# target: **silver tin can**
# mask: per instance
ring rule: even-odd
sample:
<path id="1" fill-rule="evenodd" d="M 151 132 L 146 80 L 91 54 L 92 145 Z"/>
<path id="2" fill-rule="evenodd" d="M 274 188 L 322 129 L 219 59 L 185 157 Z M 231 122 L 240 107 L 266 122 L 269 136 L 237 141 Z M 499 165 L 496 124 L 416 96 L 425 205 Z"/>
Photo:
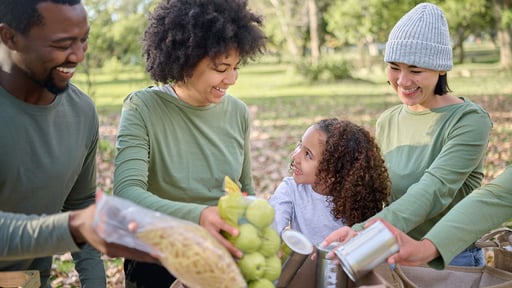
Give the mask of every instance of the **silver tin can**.
<path id="1" fill-rule="evenodd" d="M 341 244 L 338 242 L 333 242 L 326 247 L 316 246 L 317 255 L 316 270 L 316 288 L 338 288 L 347 287 L 347 277 L 345 273 L 341 267 L 335 259 L 329 259 L 326 257 L 329 252 Z"/>
<path id="2" fill-rule="evenodd" d="M 302 266 L 309 255 L 313 253 L 314 247 L 310 241 L 301 233 L 291 229 L 289 229 L 282 232 L 281 238 L 282 240 L 282 250 L 284 253 L 282 261 L 283 262 L 281 274 L 276 287 L 281 288 L 288 287 L 289 283 L 292 281 L 300 267 Z"/>
<path id="3" fill-rule="evenodd" d="M 382 263 L 390 256 L 399 251 L 399 246 L 395 237 L 383 223 L 378 220 L 367 228 L 363 230 L 357 235 L 339 248 L 335 250 L 335 254 L 339 259 L 344 270 L 351 280 L 355 282 L 359 278 L 369 272 L 377 266 Z"/>

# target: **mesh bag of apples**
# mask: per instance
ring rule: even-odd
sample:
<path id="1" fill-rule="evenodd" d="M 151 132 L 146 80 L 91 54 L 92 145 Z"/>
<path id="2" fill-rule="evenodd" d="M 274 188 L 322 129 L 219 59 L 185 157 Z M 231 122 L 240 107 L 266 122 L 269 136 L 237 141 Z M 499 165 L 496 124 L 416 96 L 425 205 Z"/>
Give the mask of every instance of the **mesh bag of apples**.
<path id="1" fill-rule="evenodd" d="M 224 237 L 230 241 L 236 247 L 243 252 L 243 256 L 236 262 L 249 288 L 271 288 L 275 287 L 274 283 L 280 277 L 282 264 L 278 254 L 281 245 L 281 238 L 275 229 L 272 225 L 274 219 L 275 211 L 268 201 L 262 198 L 251 196 L 244 196 L 237 184 L 232 181 L 229 177 L 225 177 L 224 186 L 226 194 L 219 199 L 218 206 L 219 213 L 222 219 L 231 225 L 238 228 L 239 232 L 238 236 L 233 236 L 227 233 L 223 233 Z"/>

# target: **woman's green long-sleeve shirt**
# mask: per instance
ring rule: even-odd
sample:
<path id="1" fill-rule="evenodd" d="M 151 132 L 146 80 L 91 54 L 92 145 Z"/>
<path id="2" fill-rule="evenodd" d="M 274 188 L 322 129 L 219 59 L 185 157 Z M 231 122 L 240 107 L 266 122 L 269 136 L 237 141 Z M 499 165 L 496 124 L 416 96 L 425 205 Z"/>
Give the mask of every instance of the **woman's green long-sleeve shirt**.
<path id="1" fill-rule="evenodd" d="M 383 153 L 392 184 L 391 203 L 375 216 L 383 218 L 415 239 L 420 239 L 457 203 L 481 185 L 483 178 L 483 166 L 492 125 L 491 119 L 485 110 L 467 99 L 462 103 L 419 112 L 410 110 L 406 105 L 398 105 L 383 112 L 376 123 L 376 139 Z"/>
<path id="2" fill-rule="evenodd" d="M 441 268 L 447 265 L 459 253 L 486 233 L 498 227 L 504 222 L 512 217 L 512 166 L 509 166 L 506 170 L 495 179 L 482 187 L 477 189 L 460 202 L 447 214 L 426 234 L 424 238 L 428 239 L 435 245 L 441 256 L 428 264 L 436 268 Z"/>
<path id="3" fill-rule="evenodd" d="M 246 105 L 241 101 L 229 95 L 224 96 L 222 102 L 202 107 L 195 107 L 187 104 L 172 94 L 151 87 L 133 93 L 126 98 L 124 103 L 117 140 L 117 155 L 115 161 L 114 186 L 114 194 L 132 201 L 148 208 L 176 217 L 198 223 L 201 211 L 206 207 L 217 205 L 218 199 L 225 194 L 223 187 L 224 176 L 228 176 L 239 184 L 246 193 L 254 194 L 252 179 L 250 151 L 250 130 L 249 113 Z"/>

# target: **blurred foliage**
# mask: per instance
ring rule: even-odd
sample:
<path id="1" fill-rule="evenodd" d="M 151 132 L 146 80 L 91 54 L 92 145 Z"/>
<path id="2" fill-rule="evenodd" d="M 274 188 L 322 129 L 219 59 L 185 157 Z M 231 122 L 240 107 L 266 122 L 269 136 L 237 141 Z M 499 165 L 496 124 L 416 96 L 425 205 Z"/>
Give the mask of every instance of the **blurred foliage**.
<path id="1" fill-rule="evenodd" d="M 310 60 L 306 59 L 300 62 L 295 63 L 295 69 L 309 81 L 311 82 L 321 80 L 339 80 L 348 79 L 352 77 L 350 73 L 352 69 L 351 65 L 348 61 L 341 59 L 333 59 L 330 57 L 322 57 L 318 63 L 312 64 Z"/>
<path id="2" fill-rule="evenodd" d="M 318 11 L 318 29 L 320 36 L 321 57 L 330 50 L 355 46 L 359 51 L 359 65 L 369 68 L 372 63 L 363 55 L 378 56 L 390 30 L 396 22 L 403 14 L 422 1 L 418 0 L 315 0 Z M 113 64 L 107 60 L 114 58 L 122 64 L 144 66 L 144 60 L 141 54 L 141 39 L 147 23 L 148 15 L 159 0 L 89 0 L 84 2 L 89 14 L 91 29 L 89 41 L 89 52 L 83 70 L 92 74 L 94 69 Z M 458 54 L 458 62 L 464 62 L 464 46 L 467 41 L 476 38 L 491 39 L 497 48 L 510 50 L 512 44 L 505 41 L 500 44 L 497 30 L 511 34 L 512 5 L 509 1 L 495 0 L 491 1 L 485 0 L 437 0 L 432 2 L 442 7 L 447 17 L 455 48 Z M 264 17 L 264 30 L 268 37 L 268 51 L 284 61 L 304 62 L 311 57 L 309 17 L 305 0 L 250 0 L 249 4 L 250 8 Z"/>

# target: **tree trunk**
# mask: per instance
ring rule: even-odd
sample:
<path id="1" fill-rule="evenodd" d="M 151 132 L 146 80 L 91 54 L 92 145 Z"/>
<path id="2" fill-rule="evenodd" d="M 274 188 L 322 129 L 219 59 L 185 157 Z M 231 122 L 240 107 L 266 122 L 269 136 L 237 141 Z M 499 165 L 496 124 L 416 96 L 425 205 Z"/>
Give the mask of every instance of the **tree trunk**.
<path id="1" fill-rule="evenodd" d="M 456 42 L 455 47 L 458 48 L 459 52 L 459 57 L 458 62 L 459 64 L 463 64 L 465 59 L 464 42 L 465 36 L 463 27 L 460 27 L 458 30 Z"/>
<path id="2" fill-rule="evenodd" d="M 508 69 L 512 69 L 512 29 L 508 28 L 510 29 L 503 29 L 498 31 L 498 37 L 500 48 L 500 66 L 503 68 Z"/>
<path id="3" fill-rule="evenodd" d="M 313 65 L 318 64 L 320 56 L 320 45 L 318 23 L 318 9 L 316 4 L 316 0 L 308 0 L 309 23 L 310 37 L 311 60 Z"/>
<path id="4" fill-rule="evenodd" d="M 498 44 L 500 48 L 500 67 L 507 69 L 512 69 L 512 25 L 509 23 L 503 23 L 502 14 L 506 11 L 512 8 L 512 0 L 493 0 L 494 11 L 495 15 L 497 32 L 498 40 Z"/>
<path id="5" fill-rule="evenodd" d="M 276 14 L 283 34 L 285 38 L 288 49 L 294 60 L 300 58 L 298 46 L 294 37 L 295 33 L 294 34 L 294 29 L 292 23 L 292 18 L 290 10 L 291 8 L 289 1 L 285 1 L 284 5 L 281 5 L 280 0 L 270 0 L 275 9 Z"/>

